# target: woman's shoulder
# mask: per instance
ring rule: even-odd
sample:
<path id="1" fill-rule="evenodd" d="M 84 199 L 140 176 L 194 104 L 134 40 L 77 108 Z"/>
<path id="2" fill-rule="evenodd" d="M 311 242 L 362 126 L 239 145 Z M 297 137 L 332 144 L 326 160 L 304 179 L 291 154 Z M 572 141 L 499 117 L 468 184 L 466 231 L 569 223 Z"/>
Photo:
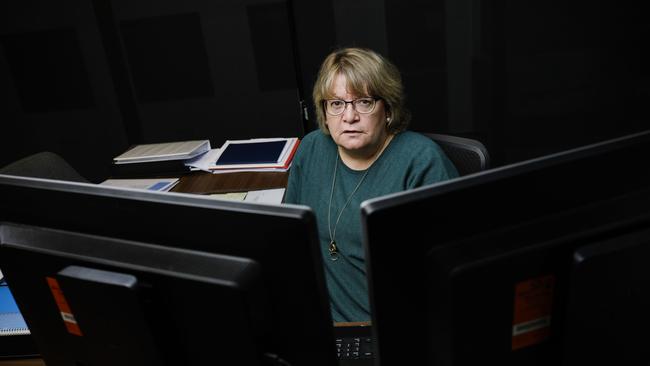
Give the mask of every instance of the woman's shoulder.
<path id="1" fill-rule="evenodd" d="M 301 140 L 300 144 L 302 145 L 309 146 L 318 150 L 319 150 L 334 144 L 330 136 L 325 134 L 319 128 L 306 134 Z"/>
<path id="2" fill-rule="evenodd" d="M 421 133 L 412 131 L 403 131 L 394 137 L 395 145 L 393 149 L 397 157 L 403 159 L 407 157 L 415 161 L 421 161 L 426 162 L 437 161 L 447 158 L 442 148 L 431 138 Z"/>
<path id="3" fill-rule="evenodd" d="M 322 153 L 324 150 L 328 149 L 332 142 L 330 137 L 326 135 L 320 130 L 314 130 L 305 135 L 301 140 L 299 145 L 298 150 L 299 155 L 309 155 L 309 156 Z"/>
<path id="4" fill-rule="evenodd" d="M 426 150 L 439 152 L 441 147 L 429 137 L 421 133 L 407 130 L 401 132 L 396 136 L 395 141 L 401 146 L 410 150 Z"/>
<path id="5" fill-rule="evenodd" d="M 458 175 L 455 168 L 442 149 L 433 139 L 423 134 L 412 131 L 404 131 L 397 135 L 394 141 L 397 141 L 396 148 L 396 158 L 410 159 L 411 163 L 417 166 L 423 167 L 428 166 L 441 167 L 436 169 L 440 172 L 445 172 L 444 174 L 447 178 L 454 177 Z M 438 176 L 436 181 L 441 179 Z"/>
<path id="6" fill-rule="evenodd" d="M 301 139 L 301 143 L 305 143 L 309 144 L 316 143 L 321 141 L 326 137 L 327 137 L 319 128 L 308 133 Z"/>
<path id="7" fill-rule="evenodd" d="M 398 136 L 403 139 L 412 142 L 414 141 L 419 142 L 432 141 L 430 138 L 421 133 L 409 130 L 406 130 L 399 133 Z"/>
<path id="8" fill-rule="evenodd" d="M 317 129 L 306 134 L 300 141 L 301 144 L 322 144 L 325 140 L 329 138 L 330 137 L 326 135 L 319 129 Z"/>

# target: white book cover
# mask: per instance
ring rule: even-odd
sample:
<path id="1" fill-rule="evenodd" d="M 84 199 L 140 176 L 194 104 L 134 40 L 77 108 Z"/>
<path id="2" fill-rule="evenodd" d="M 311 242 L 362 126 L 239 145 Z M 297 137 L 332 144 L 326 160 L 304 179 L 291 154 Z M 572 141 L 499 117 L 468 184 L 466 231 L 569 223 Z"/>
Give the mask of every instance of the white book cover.
<path id="1" fill-rule="evenodd" d="M 209 140 L 192 140 L 190 141 L 184 141 L 163 143 L 147 144 L 138 145 L 121 154 L 114 158 L 114 164 L 144 162 L 171 160 L 179 160 L 190 159 L 195 157 L 210 150 L 210 144 Z"/>

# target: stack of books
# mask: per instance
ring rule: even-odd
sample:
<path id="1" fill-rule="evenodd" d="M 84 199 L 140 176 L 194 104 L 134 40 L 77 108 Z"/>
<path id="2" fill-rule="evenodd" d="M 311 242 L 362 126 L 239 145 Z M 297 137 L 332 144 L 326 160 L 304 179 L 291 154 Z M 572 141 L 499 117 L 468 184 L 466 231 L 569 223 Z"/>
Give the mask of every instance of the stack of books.
<path id="1" fill-rule="evenodd" d="M 192 140 L 190 141 L 185 141 L 137 145 L 125 152 L 115 157 L 113 160 L 111 175 L 114 177 L 136 177 L 168 175 L 177 175 L 189 172 L 192 169 L 185 163 L 193 160 L 210 151 L 211 151 L 210 140 Z"/>
<path id="2" fill-rule="evenodd" d="M 214 173 L 219 173 L 249 171 L 273 171 L 278 172 L 287 171 L 291 164 L 294 155 L 300 142 L 299 138 L 264 138 L 241 140 L 227 140 L 221 148 L 212 150 L 211 152 L 188 162 L 189 166 Z"/>
<path id="3" fill-rule="evenodd" d="M 114 178 L 129 178 L 178 176 L 194 170 L 201 170 L 213 173 L 226 173 L 248 171 L 262 171 L 283 172 L 289 169 L 295 153 L 300 142 L 300 138 L 292 137 L 290 138 L 261 138 L 241 140 L 227 140 L 221 148 L 211 149 L 209 140 L 199 140 L 137 145 L 113 159 L 111 175 Z"/>

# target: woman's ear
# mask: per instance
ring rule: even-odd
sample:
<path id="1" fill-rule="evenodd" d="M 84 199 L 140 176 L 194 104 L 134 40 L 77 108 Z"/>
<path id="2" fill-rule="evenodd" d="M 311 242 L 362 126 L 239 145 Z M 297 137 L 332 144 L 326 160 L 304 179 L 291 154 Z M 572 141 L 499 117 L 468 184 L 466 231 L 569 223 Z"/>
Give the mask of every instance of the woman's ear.
<path id="1" fill-rule="evenodd" d="M 390 106 L 389 107 L 386 103 L 385 105 L 385 111 L 386 119 L 386 123 L 389 124 L 392 119 L 392 112 Z"/>

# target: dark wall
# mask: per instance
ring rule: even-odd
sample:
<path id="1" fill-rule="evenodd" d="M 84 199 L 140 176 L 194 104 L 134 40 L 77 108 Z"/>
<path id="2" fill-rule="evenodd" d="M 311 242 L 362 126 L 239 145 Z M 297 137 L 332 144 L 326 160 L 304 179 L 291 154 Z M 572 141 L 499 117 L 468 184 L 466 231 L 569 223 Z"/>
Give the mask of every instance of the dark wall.
<path id="1" fill-rule="evenodd" d="M 194 0 L 180 2 L 172 0 L 147 2 L 126 0 L 112 0 L 113 11 L 117 24 L 117 32 L 121 38 L 141 124 L 143 141 L 163 141 L 194 138 L 209 138 L 217 147 L 227 139 L 297 135 L 301 133 L 301 124 L 297 94 L 297 76 L 289 20 L 289 7 L 285 1 L 232 0 L 216 1 Z"/>
<path id="2" fill-rule="evenodd" d="M 484 82 L 476 88 L 474 108 L 481 111 L 476 117 L 477 126 L 486 131 L 497 148 L 494 152 L 502 163 L 517 161 L 646 129 L 649 114 L 645 106 L 650 96 L 648 85 L 650 76 L 646 49 L 650 23 L 640 8 L 626 4 L 581 1 L 568 2 L 560 7 L 550 3 L 525 4 L 521 2 L 509 1 L 481 9 L 481 17 L 490 23 L 483 25 L 486 44 L 482 45 L 481 59 L 476 66 L 476 82 Z"/>
<path id="3" fill-rule="evenodd" d="M 12 3 L 5 3 L 0 14 L 0 122 L 2 127 L 0 135 L 0 166 L 37 151 L 49 150 L 61 154 L 74 166 L 90 177 L 106 175 L 111 157 L 128 147 L 123 122 L 107 57 L 103 47 L 92 4 L 86 1 L 69 1 L 64 8 L 55 2 L 37 1 L 27 1 Z"/>
<path id="4" fill-rule="evenodd" d="M 649 89 L 648 58 L 645 51 L 650 28 L 640 8 L 583 1 L 559 5 L 547 3 L 531 4 L 514 1 L 334 0 L 197 0 L 177 1 L 111 0 L 53 2 L 30 0 L 5 4 L 0 16 L 0 166 L 36 151 L 51 150 L 60 153 L 92 181 L 106 179 L 111 158 L 136 143 L 209 138 L 216 147 L 226 139 L 280 136 L 299 136 L 316 128 L 310 92 L 321 60 L 336 47 L 354 46 L 371 47 L 392 59 L 403 73 L 408 105 L 413 113 L 412 130 L 476 137 L 486 144 L 497 166 L 623 135 L 646 128 Z"/>
<path id="5" fill-rule="evenodd" d="M 640 6 L 588 1 L 573 1 L 568 4 L 465 0 L 430 1 L 418 0 L 350 1 L 332 0 L 332 11 L 298 14 L 299 18 L 316 19 L 324 12 L 323 32 L 334 37 L 330 44 L 337 46 L 366 46 L 382 52 L 397 64 L 403 75 L 409 106 L 413 113 L 412 130 L 443 133 L 477 138 L 485 143 L 492 155 L 493 165 L 502 165 L 568 149 L 646 129 L 650 114 L 645 106 L 650 99 L 647 42 L 650 37 L 650 22 Z M 323 47 L 318 51 L 323 55 L 329 48 Z"/>
<path id="6" fill-rule="evenodd" d="M 198 0 L 176 1 L 169 0 L 149 1 L 114 0 L 74 1 L 54 4 L 46 1 L 34 0 L 9 4 L 0 16 L 0 72 L 2 105 L 0 111 L 3 124 L 0 165 L 40 150 L 51 150 L 60 154 L 94 182 L 108 177 L 111 158 L 133 144 L 193 139 L 210 139 L 214 146 L 219 146 L 227 139 L 302 135 L 304 127 L 300 111 L 299 75 L 292 34 L 290 5 L 284 1 L 235 0 L 213 1 Z"/>

